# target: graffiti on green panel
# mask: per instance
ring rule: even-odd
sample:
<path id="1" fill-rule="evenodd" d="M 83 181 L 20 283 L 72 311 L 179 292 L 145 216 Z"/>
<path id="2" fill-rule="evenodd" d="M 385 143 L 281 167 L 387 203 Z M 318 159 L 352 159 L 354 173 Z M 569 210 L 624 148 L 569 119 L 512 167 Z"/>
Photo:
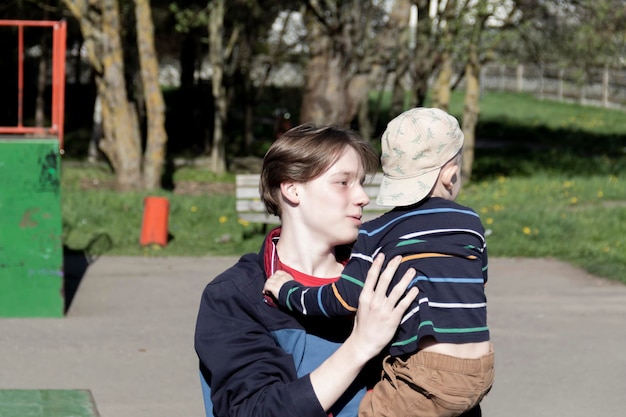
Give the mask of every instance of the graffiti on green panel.
<path id="1" fill-rule="evenodd" d="M 0 317 L 58 317 L 64 314 L 63 283 L 62 235 L 60 196 L 60 164 L 57 141 L 50 139 L 20 139 L 0 140 Z"/>

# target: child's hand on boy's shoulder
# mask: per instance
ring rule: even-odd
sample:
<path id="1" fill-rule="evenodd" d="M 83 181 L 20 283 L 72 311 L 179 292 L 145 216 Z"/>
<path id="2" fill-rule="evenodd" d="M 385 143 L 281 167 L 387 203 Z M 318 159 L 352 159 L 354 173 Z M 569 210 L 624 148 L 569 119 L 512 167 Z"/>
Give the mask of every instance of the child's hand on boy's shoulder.
<path id="1" fill-rule="evenodd" d="M 284 271 L 280 270 L 277 271 L 266 280 L 264 287 L 263 292 L 266 296 L 271 296 L 275 299 L 279 299 L 278 298 L 281 286 L 289 281 L 293 281 L 293 277 L 288 273 Z M 268 297 L 265 297 L 265 300 L 272 305 L 276 304 L 269 302 Z"/>
<path id="2" fill-rule="evenodd" d="M 264 287 L 264 293 L 273 295 L 276 298 L 278 298 L 279 292 L 282 285 L 289 281 L 293 281 L 293 277 L 288 273 L 284 271 L 281 270 L 277 271 L 266 280 Z"/>

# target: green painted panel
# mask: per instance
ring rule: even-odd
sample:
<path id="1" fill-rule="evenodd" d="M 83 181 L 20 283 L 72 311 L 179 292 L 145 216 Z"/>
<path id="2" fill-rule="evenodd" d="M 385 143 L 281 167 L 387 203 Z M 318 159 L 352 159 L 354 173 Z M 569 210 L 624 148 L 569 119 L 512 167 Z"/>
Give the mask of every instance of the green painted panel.
<path id="1" fill-rule="evenodd" d="M 5 417 L 96 417 L 99 415 L 91 394 L 90 390 L 24 390 L 16 389 L 14 390 L 0 390 L 0 416 Z"/>
<path id="2" fill-rule="evenodd" d="M 0 139 L 0 317 L 61 317 L 64 313 L 63 285 L 62 228 L 60 194 L 60 160 L 57 140 L 51 139 Z"/>

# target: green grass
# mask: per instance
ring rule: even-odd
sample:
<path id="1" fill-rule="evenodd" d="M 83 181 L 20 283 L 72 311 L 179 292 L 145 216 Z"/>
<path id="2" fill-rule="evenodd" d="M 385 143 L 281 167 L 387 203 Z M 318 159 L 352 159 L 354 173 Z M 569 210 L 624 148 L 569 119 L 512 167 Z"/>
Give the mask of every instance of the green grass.
<path id="1" fill-rule="evenodd" d="M 210 195 L 179 195 L 170 191 L 121 193 L 113 190 L 108 186 L 113 180 L 113 173 L 101 168 L 77 167 L 69 164 L 62 169 L 62 201 L 64 245 L 73 250 L 85 250 L 96 255 L 104 253 L 111 255 L 181 256 L 229 255 L 258 250 L 258 239 L 250 238 L 262 226 L 239 223 L 234 210 L 235 198 L 232 193 L 214 193 Z M 166 196 L 169 201 L 168 231 L 171 236 L 166 247 L 152 246 L 139 246 L 144 205 L 144 199 L 148 196 Z M 216 179 L 213 174 L 197 169 L 186 168 L 174 177 L 174 181 L 209 181 L 234 182 L 234 176 L 230 175 Z M 93 188 L 95 183 L 102 185 L 102 189 L 87 188 L 86 182 Z"/>
<path id="2" fill-rule="evenodd" d="M 551 257 L 570 262 L 597 275 L 626 282 L 626 115 L 623 111 L 609 110 L 535 100 L 532 96 L 490 93 L 482 97 L 480 122 L 477 131 L 478 139 L 472 181 L 464 187 L 458 202 L 475 208 L 489 232 L 488 243 L 490 257 Z M 139 241 L 145 193 L 122 193 L 111 191 L 112 173 L 103 167 L 86 168 L 63 163 L 63 204 L 64 244 L 69 248 L 113 255 L 168 256 L 238 255 L 257 250 L 263 238 L 262 226 L 239 221 L 234 210 L 235 200 L 233 193 L 218 189 L 197 195 L 181 195 L 165 190 L 149 194 L 165 196 L 170 200 L 169 229 L 172 238 L 166 247 L 140 247 Z M 234 175 L 218 177 L 200 168 L 184 168 L 174 171 L 173 182 L 179 184 L 188 181 L 233 184 Z M 460 118 L 462 106 L 461 98 L 455 95 L 450 111 Z M 94 189 L 94 180 L 100 189 Z"/>
<path id="3" fill-rule="evenodd" d="M 462 191 L 459 202 L 472 207 L 478 212 L 489 234 L 487 238 L 490 257 L 552 257 L 570 262 L 594 274 L 626 282 L 626 201 L 623 181 L 614 176 L 568 177 L 538 175 L 526 178 L 503 177 L 471 184 Z"/>

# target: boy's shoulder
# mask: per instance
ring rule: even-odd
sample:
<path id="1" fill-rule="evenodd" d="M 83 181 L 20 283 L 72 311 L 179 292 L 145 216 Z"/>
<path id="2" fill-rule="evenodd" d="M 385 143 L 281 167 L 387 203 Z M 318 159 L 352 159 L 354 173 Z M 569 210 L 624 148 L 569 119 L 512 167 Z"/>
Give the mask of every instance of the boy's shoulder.
<path id="1" fill-rule="evenodd" d="M 426 217 L 419 214 L 443 214 L 450 220 L 459 216 L 450 216 L 451 213 L 456 213 L 469 214 L 469 217 L 475 218 L 479 221 L 479 215 L 471 208 L 460 204 L 455 201 L 445 199 L 438 197 L 432 197 L 421 201 L 420 203 L 408 206 L 398 206 L 384 213 L 380 216 L 363 224 L 359 236 L 364 235 L 372 235 L 384 229 L 398 226 L 406 221 L 413 221 L 413 219 L 421 218 L 426 221 Z"/>
<path id="2" fill-rule="evenodd" d="M 207 285 L 207 289 L 215 291 L 215 287 L 221 287 L 223 292 L 225 288 L 231 288 L 239 293 L 256 292 L 258 286 L 262 286 L 265 280 L 265 275 L 262 264 L 262 261 L 259 255 L 255 253 L 251 253 L 243 256 L 233 265 L 218 275 Z"/>

